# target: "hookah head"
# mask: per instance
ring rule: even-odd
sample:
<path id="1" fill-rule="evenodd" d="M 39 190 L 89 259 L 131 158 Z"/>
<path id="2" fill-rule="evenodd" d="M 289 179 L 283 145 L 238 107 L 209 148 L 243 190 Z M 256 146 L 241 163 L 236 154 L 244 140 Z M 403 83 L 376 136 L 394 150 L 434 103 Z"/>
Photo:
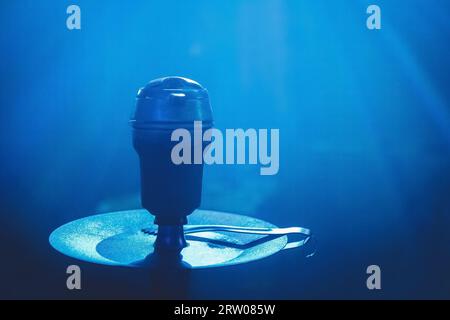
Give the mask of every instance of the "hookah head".
<path id="1" fill-rule="evenodd" d="M 201 121 L 203 130 L 211 128 L 213 123 L 212 112 L 207 90 L 198 83 L 190 79 L 179 77 L 167 77 L 154 80 L 138 91 L 137 95 L 135 112 L 131 122 L 133 134 L 133 145 L 139 157 L 140 163 L 141 191 L 141 198 L 142 206 L 155 216 L 155 222 L 158 226 L 158 236 L 154 246 L 159 247 L 177 248 L 186 246 L 183 230 L 183 225 L 187 223 L 187 216 L 200 206 L 202 187 L 203 164 L 188 163 L 174 164 L 172 157 L 172 148 L 182 140 L 172 141 L 172 132 L 177 129 L 183 129 L 189 133 L 190 137 L 194 137 L 194 121 Z M 196 141 L 192 138 L 187 145 L 193 156 L 195 148 L 204 148 L 203 141 Z"/>

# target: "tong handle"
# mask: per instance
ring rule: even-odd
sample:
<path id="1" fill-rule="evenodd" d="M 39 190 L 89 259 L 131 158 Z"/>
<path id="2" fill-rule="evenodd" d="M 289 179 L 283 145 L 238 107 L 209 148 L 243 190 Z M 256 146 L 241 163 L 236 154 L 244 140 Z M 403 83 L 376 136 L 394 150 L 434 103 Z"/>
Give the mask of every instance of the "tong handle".
<path id="1" fill-rule="evenodd" d="M 264 235 L 281 235 L 300 234 L 306 236 L 310 236 L 311 234 L 310 230 L 305 228 L 298 227 L 282 228 L 264 228 L 242 227 L 237 226 L 215 225 L 191 225 L 193 226 L 186 225 L 184 229 L 185 234 L 189 234 L 203 232 L 215 232 L 219 231 L 226 232 L 230 232 L 247 234 Z"/>

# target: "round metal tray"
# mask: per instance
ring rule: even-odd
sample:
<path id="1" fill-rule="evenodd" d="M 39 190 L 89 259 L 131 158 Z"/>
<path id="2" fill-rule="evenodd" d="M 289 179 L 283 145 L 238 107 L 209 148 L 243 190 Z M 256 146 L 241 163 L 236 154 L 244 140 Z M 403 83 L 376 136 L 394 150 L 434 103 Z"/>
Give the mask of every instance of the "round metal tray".
<path id="1" fill-rule="evenodd" d="M 153 217 L 145 210 L 129 210 L 95 215 L 70 222 L 56 229 L 50 236 L 49 240 L 51 245 L 60 252 L 68 256 L 89 262 L 108 265 L 138 267 L 140 262 L 153 253 L 153 244 L 155 240 L 155 236 L 145 234 L 140 230 L 153 226 Z M 259 235 L 239 234 L 227 232 L 204 232 L 186 236 L 189 246 L 183 249 L 182 254 L 183 264 L 191 268 L 221 267 L 249 262 L 270 256 L 285 248 L 288 241 L 287 236 L 272 238 Z M 251 217 L 228 213 L 205 210 L 196 210 L 188 218 L 190 225 L 229 225 L 247 227 L 265 227 L 276 228 L 273 224 Z"/>

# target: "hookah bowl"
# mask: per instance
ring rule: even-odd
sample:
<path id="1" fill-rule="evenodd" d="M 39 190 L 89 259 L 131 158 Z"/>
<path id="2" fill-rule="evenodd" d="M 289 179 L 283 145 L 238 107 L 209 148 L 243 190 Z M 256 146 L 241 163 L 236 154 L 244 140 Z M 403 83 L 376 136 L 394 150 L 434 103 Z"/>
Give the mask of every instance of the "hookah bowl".
<path id="1" fill-rule="evenodd" d="M 113 212 L 89 216 L 64 224 L 51 233 L 48 241 L 55 249 L 68 256 L 81 260 L 105 265 L 150 268 L 160 271 L 151 273 L 154 279 L 176 281 L 185 274 L 178 270 L 220 267 L 245 263 L 267 257 L 282 250 L 302 247 L 312 239 L 310 230 L 298 227 L 280 228 L 268 222 L 247 216 L 208 210 L 199 210 L 202 190 L 203 160 L 195 164 L 195 150 L 203 150 L 205 146 L 203 139 L 195 139 L 200 134 L 195 130 L 206 130 L 212 127 L 213 119 L 208 93 L 198 82 L 181 77 L 167 77 L 151 81 L 137 92 L 135 112 L 131 120 L 133 145 L 139 157 L 140 164 L 141 202 L 144 209 Z M 194 159 L 194 163 L 175 164 L 172 160 L 172 150 L 180 141 L 172 141 L 172 134 L 177 128 L 190 135 L 190 153 Z M 305 252 L 306 258 L 315 254 L 314 245 L 312 253 Z M 300 241 L 293 241 L 287 237 L 300 237 Z M 164 272 L 169 269 L 176 270 L 168 275 Z M 189 215 L 190 225 L 185 227 Z M 185 235 L 190 243 L 187 247 Z"/>
<path id="2" fill-rule="evenodd" d="M 198 83 L 190 79 L 179 77 L 166 77 L 151 81 L 137 92 L 136 107 L 135 112 L 131 122 L 133 134 L 133 145 L 139 157 L 140 163 L 141 191 L 141 198 L 142 206 L 150 213 L 155 216 L 155 224 L 159 226 L 155 245 L 155 250 L 181 251 L 187 245 L 184 234 L 183 227 L 187 222 L 187 216 L 200 206 L 202 187 L 203 164 L 174 164 L 171 157 L 172 148 L 179 142 L 171 140 L 172 132 L 177 129 L 185 129 L 193 136 L 194 130 L 199 129 L 194 125 L 194 121 L 201 121 L 203 129 L 211 128 L 213 123 L 212 112 L 207 90 Z M 199 146 L 203 151 L 203 141 L 194 141 L 191 145 L 191 155 Z"/>

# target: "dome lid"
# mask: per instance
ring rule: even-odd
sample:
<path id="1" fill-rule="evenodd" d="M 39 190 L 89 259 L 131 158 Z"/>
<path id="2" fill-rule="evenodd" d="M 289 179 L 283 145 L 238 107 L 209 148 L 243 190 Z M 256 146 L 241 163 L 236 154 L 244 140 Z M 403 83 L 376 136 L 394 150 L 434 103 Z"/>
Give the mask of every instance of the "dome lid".
<path id="1" fill-rule="evenodd" d="M 140 89 L 137 94 L 136 107 L 135 113 L 131 121 L 134 128 L 139 129 L 163 128 L 172 129 L 178 127 L 193 127 L 193 121 L 202 121 L 204 127 L 211 127 L 213 119 L 207 90 L 194 80 L 182 77 L 165 77 L 150 81 L 146 86 Z"/>

